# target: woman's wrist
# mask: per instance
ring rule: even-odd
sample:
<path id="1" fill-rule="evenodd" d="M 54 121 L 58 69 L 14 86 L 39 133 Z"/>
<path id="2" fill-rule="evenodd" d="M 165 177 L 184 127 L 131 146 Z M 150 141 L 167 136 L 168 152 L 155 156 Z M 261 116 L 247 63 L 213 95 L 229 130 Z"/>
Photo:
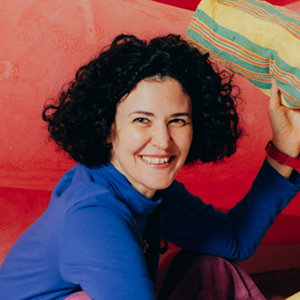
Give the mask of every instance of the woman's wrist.
<path id="1" fill-rule="evenodd" d="M 291 148 L 285 146 L 283 147 L 277 146 L 278 144 L 271 141 L 270 140 L 266 148 L 266 151 L 268 155 L 267 159 L 270 165 L 279 173 L 286 178 L 289 179 L 293 170 L 293 168 L 298 167 L 300 167 L 300 160 L 298 156 L 299 155 L 298 151 L 291 151 Z"/>
<path id="2" fill-rule="evenodd" d="M 295 158 L 299 156 L 299 150 L 296 146 L 290 145 L 288 143 L 280 141 L 280 140 L 273 137 L 272 142 L 273 146 L 279 151 L 284 154 L 288 155 L 290 157 Z"/>
<path id="3" fill-rule="evenodd" d="M 269 156 L 267 156 L 267 160 L 272 167 L 280 174 L 287 179 L 289 179 L 292 173 L 293 169 L 294 168 L 286 165 L 281 164 L 277 161 L 271 157 Z"/>

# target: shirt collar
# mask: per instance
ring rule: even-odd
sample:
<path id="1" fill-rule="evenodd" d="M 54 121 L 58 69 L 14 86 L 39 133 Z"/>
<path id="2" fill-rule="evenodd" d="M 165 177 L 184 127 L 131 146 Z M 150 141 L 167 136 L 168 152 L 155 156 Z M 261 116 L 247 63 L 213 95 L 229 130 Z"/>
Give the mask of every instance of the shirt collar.
<path id="1" fill-rule="evenodd" d="M 108 187 L 110 191 L 114 193 L 116 197 L 117 197 L 126 204 L 134 215 L 139 217 L 143 217 L 149 215 L 158 205 L 162 203 L 162 191 L 157 191 L 156 201 L 152 201 L 141 194 L 133 188 L 127 178 L 121 173 L 112 165 L 112 164 L 108 163 L 98 168 L 93 168 L 92 171 L 101 176 L 109 185 Z"/>

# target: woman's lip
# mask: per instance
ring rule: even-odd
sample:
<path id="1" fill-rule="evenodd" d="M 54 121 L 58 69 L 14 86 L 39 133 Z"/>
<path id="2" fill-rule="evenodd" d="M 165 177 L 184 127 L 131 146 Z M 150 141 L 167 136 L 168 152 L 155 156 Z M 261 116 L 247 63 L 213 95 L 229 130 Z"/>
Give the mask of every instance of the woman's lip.
<path id="1" fill-rule="evenodd" d="M 168 166 L 173 160 L 175 156 L 169 156 L 171 155 L 165 156 L 167 155 L 161 155 L 159 156 L 155 155 L 151 156 L 141 155 L 140 157 L 144 163 L 145 162 L 147 165 L 152 166 Z"/>
<path id="2" fill-rule="evenodd" d="M 150 155 L 139 155 L 140 157 L 144 157 L 159 158 L 168 158 L 173 156 L 175 155 L 165 154 L 152 154 Z"/>

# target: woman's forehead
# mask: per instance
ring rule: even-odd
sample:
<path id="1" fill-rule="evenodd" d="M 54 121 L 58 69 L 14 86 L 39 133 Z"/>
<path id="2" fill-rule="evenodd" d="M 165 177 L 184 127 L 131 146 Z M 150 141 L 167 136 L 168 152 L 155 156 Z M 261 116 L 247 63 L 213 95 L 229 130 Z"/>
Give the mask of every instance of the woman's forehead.
<path id="1" fill-rule="evenodd" d="M 162 110 L 162 109 L 166 112 L 174 113 L 183 112 L 189 112 L 191 109 L 191 103 L 190 98 L 187 94 L 183 89 L 181 84 L 177 80 L 170 77 L 166 77 L 161 80 L 157 77 L 153 78 L 155 79 L 149 78 L 140 81 L 134 89 L 120 101 L 118 107 L 119 113 L 121 110 L 125 112 L 140 111 L 158 112 Z"/>

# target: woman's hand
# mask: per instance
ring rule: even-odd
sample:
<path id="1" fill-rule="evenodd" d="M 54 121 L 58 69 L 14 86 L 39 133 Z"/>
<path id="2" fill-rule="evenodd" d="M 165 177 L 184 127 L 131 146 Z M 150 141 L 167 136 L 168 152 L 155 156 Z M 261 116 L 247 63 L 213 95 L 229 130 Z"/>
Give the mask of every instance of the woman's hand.
<path id="1" fill-rule="evenodd" d="M 295 157 L 299 156 L 300 150 L 300 110 L 291 109 L 286 107 L 281 104 L 281 100 L 280 93 L 278 89 L 274 79 L 272 77 L 272 84 L 270 100 L 268 110 L 269 115 L 272 129 L 273 133 L 273 138 L 272 140 L 275 147 L 281 152 L 286 154 L 291 157 Z M 288 179 L 292 171 L 292 168 L 288 166 L 280 164 L 272 158 L 268 157 L 269 163 L 280 173 Z"/>

